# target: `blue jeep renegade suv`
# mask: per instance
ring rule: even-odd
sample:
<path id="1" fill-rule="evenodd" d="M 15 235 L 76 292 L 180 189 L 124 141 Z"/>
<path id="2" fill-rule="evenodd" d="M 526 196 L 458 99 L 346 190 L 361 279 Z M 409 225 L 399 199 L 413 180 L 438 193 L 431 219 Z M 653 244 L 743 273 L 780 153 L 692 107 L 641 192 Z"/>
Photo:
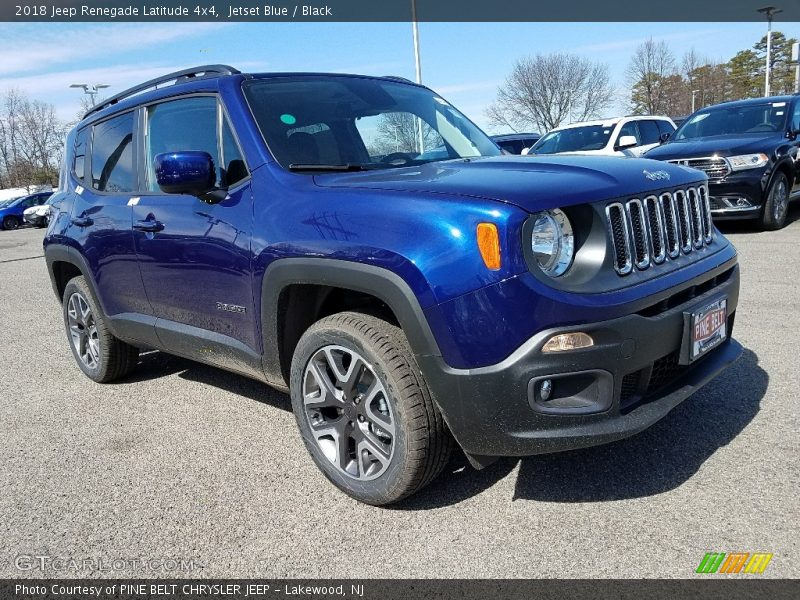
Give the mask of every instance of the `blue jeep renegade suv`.
<path id="1" fill-rule="evenodd" d="M 456 443 L 477 468 L 501 456 L 521 456 L 584 447 L 625 438 L 651 425 L 735 360 L 742 348 L 730 338 L 740 289 L 736 250 L 711 224 L 706 176 L 693 168 L 640 159 L 550 156 L 538 158 L 505 156 L 489 138 L 445 100 L 428 89 L 401 79 L 332 74 L 245 74 L 219 64 L 174 73 L 126 91 L 93 108 L 69 135 L 57 205 L 43 245 L 54 290 L 61 303 L 68 340 L 78 366 L 96 383 L 125 377 L 136 365 L 140 349 L 157 349 L 240 373 L 289 392 L 300 433 L 315 463 L 336 486 L 364 503 L 386 504 L 410 495 L 437 477 Z"/>

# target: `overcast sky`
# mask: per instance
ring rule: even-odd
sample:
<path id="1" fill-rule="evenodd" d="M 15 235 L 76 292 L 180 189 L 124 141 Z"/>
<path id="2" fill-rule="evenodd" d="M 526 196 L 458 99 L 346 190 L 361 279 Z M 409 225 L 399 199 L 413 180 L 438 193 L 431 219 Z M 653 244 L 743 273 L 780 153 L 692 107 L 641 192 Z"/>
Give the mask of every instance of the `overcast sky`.
<path id="1" fill-rule="evenodd" d="M 73 121 L 79 108 L 79 90 L 69 89 L 69 83 L 111 83 L 108 96 L 159 74 L 199 64 L 226 63 L 245 71 L 330 71 L 415 77 L 411 29 L 410 23 L 327 23 L 65 24 L 4 24 L 0 28 L 0 92 L 15 86 L 33 97 L 54 103 L 61 118 Z M 559 51 L 571 52 L 608 63 L 619 99 L 606 116 L 626 112 L 625 69 L 636 46 L 649 36 L 669 42 L 678 59 L 689 47 L 715 61 L 725 61 L 741 49 L 751 47 L 767 30 L 764 22 L 745 23 L 628 23 L 606 24 L 582 23 L 553 24 L 535 23 L 420 23 L 423 83 L 436 90 L 483 127 L 490 129 L 483 114 L 516 59 L 526 55 Z M 800 37 L 800 24 L 777 22 L 774 28 L 794 37 Z"/>

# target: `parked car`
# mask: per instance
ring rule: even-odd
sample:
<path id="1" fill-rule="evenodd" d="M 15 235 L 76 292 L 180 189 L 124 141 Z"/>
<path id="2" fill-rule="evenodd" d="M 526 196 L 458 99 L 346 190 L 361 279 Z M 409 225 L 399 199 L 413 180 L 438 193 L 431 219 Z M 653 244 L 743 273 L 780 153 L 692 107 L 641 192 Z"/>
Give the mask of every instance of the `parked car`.
<path id="1" fill-rule="evenodd" d="M 60 208 L 44 238 L 46 262 L 76 365 L 95 383 L 125 377 L 136 366 L 140 348 L 154 348 L 245 375 L 289 393 L 300 434 L 314 462 L 332 483 L 358 500 L 377 505 L 398 501 L 425 486 L 442 470 L 455 443 L 478 468 L 504 456 L 521 456 L 583 447 L 628 437 L 653 424 L 736 359 L 742 348 L 730 337 L 738 302 L 739 273 L 735 248 L 711 224 L 703 172 L 643 159 L 508 156 L 460 112 L 430 89 L 398 79 L 336 74 L 242 74 L 231 67 L 216 65 L 181 71 L 145 83 L 98 104 L 69 132 L 59 192 Z M 402 138 L 390 123 L 422 121 L 415 134 Z M 433 149 L 444 146 L 447 157 L 425 158 L 420 139 Z"/>
<path id="2" fill-rule="evenodd" d="M 42 204 L 33 206 L 24 210 L 23 217 L 24 222 L 36 227 L 45 227 L 49 222 L 50 215 L 53 202 L 59 197 L 52 195 Z"/>
<path id="3" fill-rule="evenodd" d="M 789 200 L 800 196 L 800 173 L 797 166 L 800 129 L 800 96 L 783 96 L 779 97 L 760 98 L 724 103 L 702 109 L 691 115 L 665 144 L 648 152 L 646 157 L 676 163 L 702 170 L 708 175 L 712 214 L 715 219 L 757 219 L 764 229 L 773 230 L 782 228 L 786 222 Z"/>
<path id="4" fill-rule="evenodd" d="M 491 139 L 502 149 L 510 154 L 517 155 L 525 154 L 542 136 L 538 133 L 520 133 L 516 134 L 508 134 L 491 136 Z"/>
<path id="5" fill-rule="evenodd" d="M 52 192 L 40 192 L 7 201 L 3 204 L 0 204 L 0 223 L 3 229 L 10 230 L 16 229 L 22 224 L 24 211 L 28 208 L 35 206 L 39 206 L 49 198 Z"/>
<path id="6" fill-rule="evenodd" d="M 639 156 L 659 144 L 675 131 L 675 126 L 669 117 L 651 116 L 630 116 L 611 119 L 574 123 L 556 128 L 547 133 L 528 151 L 528 155 L 557 154 L 594 154 L 616 156 Z"/>

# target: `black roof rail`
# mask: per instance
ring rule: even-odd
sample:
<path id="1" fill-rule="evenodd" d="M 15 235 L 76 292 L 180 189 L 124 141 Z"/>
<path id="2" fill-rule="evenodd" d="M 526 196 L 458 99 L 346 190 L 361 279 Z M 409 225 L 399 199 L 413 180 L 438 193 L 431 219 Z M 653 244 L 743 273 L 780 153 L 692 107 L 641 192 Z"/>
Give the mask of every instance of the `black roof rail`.
<path id="1" fill-rule="evenodd" d="M 407 78 L 400 76 L 391 75 L 387 75 L 382 77 L 385 79 L 400 81 L 406 83 L 411 83 L 417 85 L 415 82 Z"/>
<path id="2" fill-rule="evenodd" d="M 103 101 L 90 109 L 84 116 L 85 118 L 94 113 L 113 105 L 126 98 L 166 83 L 173 81 L 178 84 L 191 80 L 205 79 L 228 75 L 240 74 L 239 70 L 227 65 L 217 64 L 213 65 L 204 65 L 173 72 L 130 88 Z"/>

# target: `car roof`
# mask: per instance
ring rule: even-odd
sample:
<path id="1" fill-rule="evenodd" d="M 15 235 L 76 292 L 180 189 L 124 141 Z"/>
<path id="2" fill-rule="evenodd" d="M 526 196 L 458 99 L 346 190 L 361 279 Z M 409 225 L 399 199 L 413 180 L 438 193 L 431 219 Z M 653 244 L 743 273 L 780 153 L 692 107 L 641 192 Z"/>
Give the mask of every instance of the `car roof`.
<path id="1" fill-rule="evenodd" d="M 792 95 L 784 95 L 780 96 L 759 97 L 725 102 L 705 107 L 697 111 L 700 112 L 719 107 L 725 107 L 734 108 L 742 106 L 754 105 L 768 103 L 778 103 L 783 102 L 788 103 L 795 99 L 798 96 Z"/>
<path id="2" fill-rule="evenodd" d="M 661 115 L 632 115 L 626 116 L 572 123 L 554 128 L 550 131 L 555 131 L 577 127 L 592 126 L 596 126 L 613 127 L 623 120 L 628 121 L 655 120 L 660 120 L 669 121 L 668 117 Z"/>

